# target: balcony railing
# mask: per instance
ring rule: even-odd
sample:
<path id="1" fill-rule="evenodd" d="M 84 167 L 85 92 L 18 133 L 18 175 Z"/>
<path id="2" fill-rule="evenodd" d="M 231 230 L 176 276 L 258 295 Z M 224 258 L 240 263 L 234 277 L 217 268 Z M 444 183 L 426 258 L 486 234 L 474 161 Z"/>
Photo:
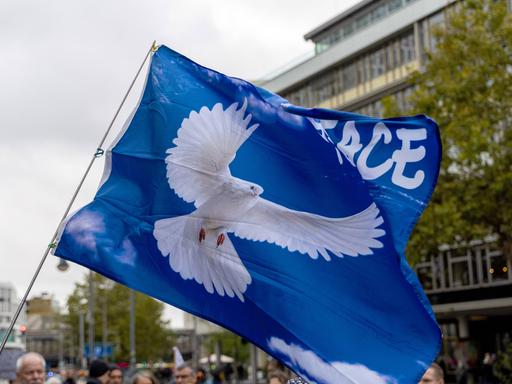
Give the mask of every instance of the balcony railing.
<path id="1" fill-rule="evenodd" d="M 441 248 L 438 254 L 415 265 L 415 270 L 426 293 L 432 293 L 454 291 L 512 284 L 511 261 L 498 246 L 494 238 L 487 241 L 475 242 L 467 246 L 447 247 Z"/>

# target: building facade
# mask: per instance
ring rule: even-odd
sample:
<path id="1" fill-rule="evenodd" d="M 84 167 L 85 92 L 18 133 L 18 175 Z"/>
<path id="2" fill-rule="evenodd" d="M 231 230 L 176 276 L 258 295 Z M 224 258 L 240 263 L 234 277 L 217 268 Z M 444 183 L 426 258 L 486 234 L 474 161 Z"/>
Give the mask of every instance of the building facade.
<path id="1" fill-rule="evenodd" d="M 261 86 L 279 94 L 294 104 L 310 107 L 330 108 L 369 114 L 375 116 L 381 116 L 382 112 L 381 98 L 390 94 L 395 96 L 399 107 L 406 108 L 407 96 L 411 91 L 406 81 L 411 73 L 421 68 L 425 61 L 425 51 L 435 49 L 436 40 L 432 32 L 434 27 L 444 21 L 446 7 L 454 1 L 446 0 L 365 0 L 306 34 L 305 38 L 315 43 L 315 56 L 293 67 L 273 78 L 262 82 Z"/>
<path id="2" fill-rule="evenodd" d="M 27 300 L 27 315 L 26 342 L 27 350 L 37 352 L 44 356 L 49 368 L 62 368 L 69 364 L 75 363 L 75 359 L 76 353 L 70 328 L 64 324 L 61 318 L 59 309 L 56 302 L 51 295 L 43 294 Z"/>
<path id="3" fill-rule="evenodd" d="M 382 117 L 382 98 L 388 96 L 394 97 L 399 108 L 407 110 L 407 96 L 413 91 L 407 81 L 412 72 L 422 69 L 426 62 L 426 52 L 435 50 L 436 42 L 433 29 L 443 23 L 448 9 L 458 5 L 452 0 L 363 0 L 351 8 L 327 21 L 304 36 L 315 44 L 315 55 L 272 78 L 259 82 L 261 86 L 279 94 L 296 105 L 344 110 Z M 477 371 L 484 354 L 500 351 L 512 339 L 512 287 L 511 256 L 498 247 L 496 239 L 491 239 L 450 247 L 441 247 L 438 254 L 426 258 L 416 265 L 416 272 L 432 304 L 435 313 L 443 331 L 444 341 L 440 357 L 449 375 L 462 368 Z M 507 0 L 511 7 L 512 1 Z"/>
<path id="4" fill-rule="evenodd" d="M 15 368 L 16 360 L 26 351 L 25 335 L 26 325 L 26 309 L 24 305 L 15 324 L 13 329 L 10 333 L 6 342 L 5 348 L 0 356 L 0 384 L 7 383 L 15 379 Z M 11 322 L 20 302 L 20 300 L 14 287 L 11 283 L 6 283 L 0 282 L 0 340 L 3 340 L 9 328 Z"/>
<path id="5" fill-rule="evenodd" d="M 20 300 L 14 287 L 11 283 L 0 283 L 0 339 L 2 339 L 7 331 L 11 322 L 13 316 L 20 302 Z M 25 339 L 24 335 L 26 328 L 26 308 L 24 306 L 12 331 L 7 339 L 6 348 L 18 349 L 25 350 Z"/>

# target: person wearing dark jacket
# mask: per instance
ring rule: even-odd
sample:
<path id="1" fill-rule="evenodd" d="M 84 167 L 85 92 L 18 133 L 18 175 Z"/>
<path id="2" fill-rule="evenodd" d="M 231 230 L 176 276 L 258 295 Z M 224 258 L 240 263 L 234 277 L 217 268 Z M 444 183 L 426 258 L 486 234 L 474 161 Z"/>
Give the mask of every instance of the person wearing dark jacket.
<path id="1" fill-rule="evenodd" d="M 99 360 L 93 360 L 89 367 L 89 375 L 87 379 L 87 384 L 108 384 L 109 380 L 109 367 L 105 361 Z"/>

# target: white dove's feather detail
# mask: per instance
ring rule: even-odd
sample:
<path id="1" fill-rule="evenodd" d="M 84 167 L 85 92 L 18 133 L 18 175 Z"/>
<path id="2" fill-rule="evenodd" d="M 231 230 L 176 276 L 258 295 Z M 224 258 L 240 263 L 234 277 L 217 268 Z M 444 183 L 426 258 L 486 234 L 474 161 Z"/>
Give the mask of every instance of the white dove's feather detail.
<path id="1" fill-rule="evenodd" d="M 244 116 L 247 105 L 246 99 L 241 108 L 237 110 L 238 103 L 234 103 L 224 111 L 219 102 L 210 110 L 203 106 L 199 113 L 192 111 L 188 118 L 184 119 L 180 128 L 177 133 L 177 138 L 172 141 L 176 146 L 167 151 L 167 175 L 171 188 L 182 198 L 188 202 L 194 202 L 196 207 L 200 206 L 224 181 L 232 177 L 228 166 L 235 156 L 236 152 L 243 143 L 254 131 L 258 127 L 258 123 L 248 127 L 252 114 Z"/>
<path id="2" fill-rule="evenodd" d="M 222 247 L 215 247 L 216 236 L 207 236 L 203 243 L 199 243 L 197 238 L 201 225 L 200 219 L 188 215 L 173 218 L 158 220 L 155 224 L 154 234 L 159 249 L 164 256 L 169 256 L 169 266 L 185 280 L 194 279 L 197 283 L 202 284 L 209 293 L 216 291 L 219 295 L 232 297 L 236 296 L 242 301 L 247 285 L 251 283 L 251 277 L 241 261 L 229 238 L 224 241 Z"/>
<path id="3" fill-rule="evenodd" d="M 252 114 L 245 115 L 247 100 L 238 110 L 238 103 L 233 103 L 225 111 L 219 102 L 211 110 L 203 106 L 198 113 L 193 111 L 182 123 L 173 142 L 175 146 L 166 151 L 167 175 L 170 186 L 182 199 L 195 205 L 196 209 L 188 215 L 156 221 L 153 233 L 162 256 L 169 257 L 169 266 L 185 280 L 192 279 L 203 285 L 207 292 L 244 300 L 244 294 L 252 279 L 227 234 L 231 233 L 243 239 L 273 243 L 289 250 L 307 254 L 315 260 L 320 255 L 329 262 L 331 253 L 339 257 L 346 256 L 371 255 L 374 248 L 380 248 L 384 245 L 377 239 L 386 233 L 378 227 L 384 222 L 376 205 L 372 204 L 365 210 L 348 217 L 330 218 L 311 213 L 293 210 L 261 198 L 263 190 L 259 185 L 232 176 L 229 167 L 240 147 L 257 128 L 258 124 L 249 126 Z"/>
<path id="4" fill-rule="evenodd" d="M 373 254 L 372 248 L 380 248 L 384 245 L 377 239 L 386 233 L 383 229 L 377 228 L 384 222 L 376 205 L 372 203 L 366 210 L 351 216 L 339 218 L 330 218 L 310 213 L 292 210 L 264 199 L 260 198 L 255 206 L 248 211 L 240 221 L 233 225 L 231 229 L 237 237 L 257 241 L 264 241 L 278 245 L 284 248 L 306 254 L 315 259 L 320 255 L 327 260 L 331 260 L 327 250 L 339 257 L 345 255 L 349 256 L 368 255 Z"/>

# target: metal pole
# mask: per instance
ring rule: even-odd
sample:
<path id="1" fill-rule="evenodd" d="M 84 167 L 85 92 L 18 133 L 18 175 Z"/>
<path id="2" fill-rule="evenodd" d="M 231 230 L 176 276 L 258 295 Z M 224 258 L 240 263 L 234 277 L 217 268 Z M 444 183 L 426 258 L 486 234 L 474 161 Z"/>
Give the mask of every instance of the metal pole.
<path id="1" fill-rule="evenodd" d="M 251 364 L 251 384 L 257 384 L 257 350 L 255 345 L 251 344 L 250 354 Z"/>
<path id="2" fill-rule="evenodd" d="M 221 365 L 221 347 L 220 340 L 217 339 L 215 342 L 215 347 L 214 345 L 215 351 L 216 366 L 218 369 Z"/>
<path id="3" fill-rule="evenodd" d="M 63 332 L 61 327 L 59 327 L 59 362 L 58 364 L 59 370 L 63 370 L 64 368 L 64 345 L 63 336 L 62 332 Z"/>
<path id="4" fill-rule="evenodd" d="M 197 324 L 197 317 L 193 315 L 192 316 L 193 325 L 192 344 L 192 358 L 194 370 L 198 367 L 199 357 L 198 345 Z"/>
<path id="5" fill-rule="evenodd" d="M 153 42 L 125 95 L 114 116 L 106 132 L 100 142 L 97 149 L 90 162 L 65 211 L 54 234 L 50 243 L 46 249 L 40 262 L 22 299 L 19 304 L 17 309 L 11 320 L 10 324 L 4 335 L 0 344 L 0 356 L 4 348 L 8 338 L 18 318 L 23 306 L 25 303 L 35 281 L 51 249 L 55 248 L 60 227 L 66 218 L 96 158 L 100 157 L 103 152 L 102 147 L 126 99 L 151 52 L 157 52 L 156 41 Z"/>
<path id="6" fill-rule="evenodd" d="M 130 302 L 130 367 L 134 369 L 136 362 L 135 329 L 135 294 L 134 290 L 130 289 L 130 298 L 129 296 Z"/>
<path id="7" fill-rule="evenodd" d="M 103 358 L 107 361 L 108 361 L 107 348 L 107 338 L 108 334 L 107 321 L 107 296 L 105 291 L 102 297 L 102 338 L 103 354 Z"/>
<path id="8" fill-rule="evenodd" d="M 79 314 L 79 348 L 80 366 L 82 370 L 86 370 L 85 351 L 84 353 L 85 345 L 85 332 L 84 315 L 82 311 L 80 311 Z"/>
<path id="9" fill-rule="evenodd" d="M 94 358 L 94 344 L 95 334 L 94 336 L 95 331 L 94 310 L 94 273 L 91 269 L 89 272 L 89 285 L 88 308 L 88 342 L 89 350 L 88 356 L 89 364 Z"/>

